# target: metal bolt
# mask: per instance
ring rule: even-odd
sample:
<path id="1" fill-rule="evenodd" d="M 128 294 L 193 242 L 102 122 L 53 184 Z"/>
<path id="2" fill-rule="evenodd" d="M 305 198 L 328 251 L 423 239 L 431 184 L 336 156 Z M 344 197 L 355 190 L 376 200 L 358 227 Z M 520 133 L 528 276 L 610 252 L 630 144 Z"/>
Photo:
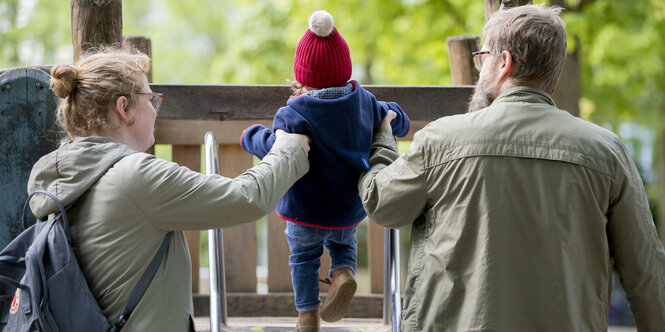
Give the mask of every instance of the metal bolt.
<path id="1" fill-rule="evenodd" d="M 41 87 L 41 84 L 38 80 L 35 84 L 37 88 L 38 86 L 38 88 Z"/>
<path id="2" fill-rule="evenodd" d="M 9 90 L 11 88 L 11 84 L 7 83 L 4 88 L 5 90 Z"/>

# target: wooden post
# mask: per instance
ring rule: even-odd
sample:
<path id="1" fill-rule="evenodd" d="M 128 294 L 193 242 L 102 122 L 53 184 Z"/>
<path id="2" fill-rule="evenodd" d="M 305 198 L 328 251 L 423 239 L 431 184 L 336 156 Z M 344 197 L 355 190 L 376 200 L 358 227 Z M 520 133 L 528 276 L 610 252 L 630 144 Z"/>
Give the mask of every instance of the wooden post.
<path id="1" fill-rule="evenodd" d="M 172 157 L 173 161 L 194 171 L 200 172 L 201 168 L 201 149 L 200 145 L 172 145 Z M 200 231 L 185 231 L 186 238 L 190 254 L 192 270 L 192 293 L 199 293 L 199 287 L 200 253 Z"/>
<path id="2" fill-rule="evenodd" d="M 151 42 L 150 38 L 143 36 L 124 36 L 122 40 L 123 47 L 129 49 L 133 50 L 137 50 L 147 55 L 152 59 L 152 53 Z M 151 69 L 146 75 L 149 82 L 153 83 L 152 70 L 153 65 L 151 63 Z"/>
<path id="3" fill-rule="evenodd" d="M 122 41 L 122 0 L 71 0 L 71 19 L 72 41 L 74 49 L 74 62 L 78 61 L 82 53 L 91 48 L 98 47 L 102 45 L 111 45 L 120 46 Z"/>
<path id="4" fill-rule="evenodd" d="M 449 58 L 453 85 L 473 85 L 477 81 L 479 74 L 474 65 L 473 60 L 472 53 L 479 50 L 480 46 L 480 36 L 453 36 L 448 38 L 447 39 Z"/>
<path id="5" fill-rule="evenodd" d="M 137 50 L 145 54 L 152 59 L 152 55 L 151 42 L 150 38 L 143 36 L 124 36 L 122 40 L 123 48 L 133 50 Z M 145 74 L 149 83 L 153 82 L 152 72 L 153 64 L 151 60 L 151 64 L 149 72 Z M 154 145 L 149 148 L 144 152 L 154 155 Z M 200 167 L 195 170 L 199 171 Z"/>
<path id="6" fill-rule="evenodd" d="M 223 229 L 223 236 L 225 272 L 227 285 L 227 292 L 249 292 L 256 293 L 257 285 L 256 266 L 257 268 L 257 246 L 256 223 L 251 223 Z M 222 174 L 227 177 L 233 177 L 237 176 L 253 166 L 253 157 L 247 153 L 237 144 L 226 144 L 220 145 L 220 170 Z"/>
<path id="7" fill-rule="evenodd" d="M 383 294 L 384 262 L 384 228 L 371 220 L 368 220 L 368 248 L 369 258 L 368 256 L 370 275 L 370 289 L 371 293 Z"/>
<path id="8" fill-rule="evenodd" d="M 290 274 L 289 258 L 290 252 L 284 233 L 287 223 L 276 215 L 274 210 L 268 217 L 268 273 L 267 280 L 269 292 L 293 292 Z"/>

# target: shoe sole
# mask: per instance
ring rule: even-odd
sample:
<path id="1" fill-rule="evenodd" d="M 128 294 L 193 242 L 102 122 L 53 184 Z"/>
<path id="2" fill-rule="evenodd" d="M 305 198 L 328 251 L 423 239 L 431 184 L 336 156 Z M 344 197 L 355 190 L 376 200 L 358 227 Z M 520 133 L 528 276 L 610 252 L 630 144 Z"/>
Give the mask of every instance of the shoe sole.
<path id="1" fill-rule="evenodd" d="M 326 299 L 326 301 L 320 312 L 321 319 L 327 322 L 334 322 L 338 321 L 344 317 L 349 309 L 350 303 L 354 295 L 357 288 L 357 284 L 355 280 L 351 279 L 340 281 L 332 295 L 331 293 L 330 299 Z"/>

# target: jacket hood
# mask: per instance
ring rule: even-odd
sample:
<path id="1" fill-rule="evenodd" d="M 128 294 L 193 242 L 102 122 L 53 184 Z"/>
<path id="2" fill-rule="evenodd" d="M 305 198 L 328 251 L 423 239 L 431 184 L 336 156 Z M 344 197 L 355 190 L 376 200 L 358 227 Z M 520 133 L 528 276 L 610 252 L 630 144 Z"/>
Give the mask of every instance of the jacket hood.
<path id="1" fill-rule="evenodd" d="M 28 181 L 28 194 L 38 190 L 44 190 L 54 194 L 64 206 L 74 201 L 87 191 L 112 166 L 123 157 L 138 152 L 125 145 L 104 137 L 82 137 L 63 144 L 56 150 L 40 158 L 34 165 Z M 58 210 L 54 202 L 45 195 L 34 195 L 30 202 L 30 208 L 37 218 L 42 218 Z"/>
<path id="2" fill-rule="evenodd" d="M 359 85 L 355 83 L 355 91 L 348 95 L 337 99 L 319 99 L 304 95 L 291 98 L 287 103 L 287 107 L 289 107 L 302 117 L 312 135 L 312 138 L 318 146 L 326 149 L 360 170 L 365 170 L 369 169 L 368 159 L 371 145 L 375 119 L 380 111 L 375 105 L 376 99 Z"/>

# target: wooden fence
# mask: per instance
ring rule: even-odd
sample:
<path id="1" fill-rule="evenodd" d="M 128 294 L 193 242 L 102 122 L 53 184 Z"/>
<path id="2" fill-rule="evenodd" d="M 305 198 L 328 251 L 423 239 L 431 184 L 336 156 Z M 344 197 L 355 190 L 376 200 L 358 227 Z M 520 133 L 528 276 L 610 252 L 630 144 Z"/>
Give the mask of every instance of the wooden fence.
<path id="1" fill-rule="evenodd" d="M 152 90 L 166 94 L 163 107 L 158 116 L 156 128 L 156 144 L 172 144 L 172 160 L 197 171 L 201 166 L 201 146 L 205 132 L 213 130 L 220 148 L 219 154 L 221 174 L 230 177 L 238 175 L 253 165 L 253 157 L 241 149 L 238 142 L 242 131 L 252 124 L 261 123 L 271 127 L 273 117 L 277 109 L 284 105 L 290 94 L 290 87 L 279 85 L 173 85 L 151 84 Z M 268 295 L 256 295 L 257 237 L 255 223 L 224 229 L 224 247 L 229 316 L 284 316 L 295 315 L 288 258 L 289 251 L 283 232 L 287 225 L 272 212 L 268 217 Z M 431 121 L 440 117 L 465 112 L 467 102 L 472 91 L 472 86 L 367 86 L 369 90 L 380 100 L 394 101 L 400 104 L 410 117 L 412 124 L 410 134 L 403 140 L 411 140 L 415 132 Z M 371 294 L 358 294 L 351 305 L 350 316 L 361 317 L 382 317 L 383 267 L 383 228 L 370 221 L 367 241 Z M 193 292 L 198 293 L 200 241 L 200 232 L 187 232 L 193 268 Z M 207 295 L 195 295 L 195 310 L 197 315 L 208 315 Z M 330 264 L 325 254 L 320 269 L 322 277 L 326 276 Z M 322 292 L 328 291 L 322 287 Z"/>

